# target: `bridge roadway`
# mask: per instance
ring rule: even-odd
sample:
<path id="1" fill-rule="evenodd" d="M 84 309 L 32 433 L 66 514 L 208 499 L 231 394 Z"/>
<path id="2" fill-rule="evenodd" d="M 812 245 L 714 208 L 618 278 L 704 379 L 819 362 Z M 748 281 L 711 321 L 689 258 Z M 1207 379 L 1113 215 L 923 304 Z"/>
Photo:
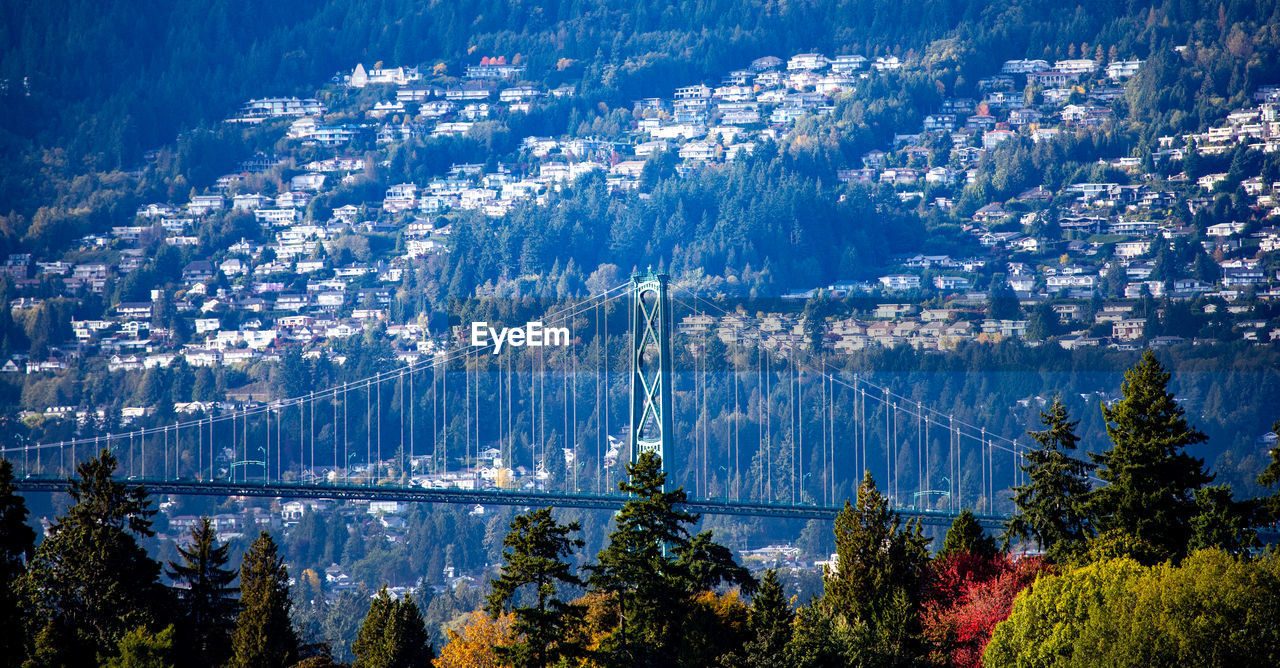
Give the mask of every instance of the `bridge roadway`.
<path id="1" fill-rule="evenodd" d="M 354 484 L 272 483 L 183 480 L 166 480 L 133 478 L 119 482 L 144 485 L 152 494 L 171 494 L 284 498 L 347 499 L 439 503 L 520 506 L 548 506 L 590 509 L 617 510 L 631 497 L 623 495 L 559 492 L 448 489 Z M 841 507 L 793 504 L 745 502 L 722 499 L 691 499 L 685 506 L 688 511 L 707 514 L 768 517 L 791 519 L 814 519 L 833 520 Z M 37 492 L 66 492 L 67 480 L 63 478 L 29 477 L 14 479 L 18 491 Z M 926 525 L 950 526 L 956 513 L 896 507 L 897 512 L 905 519 L 919 518 Z M 976 515 L 983 526 L 999 527 L 1005 518 L 992 515 Z"/>

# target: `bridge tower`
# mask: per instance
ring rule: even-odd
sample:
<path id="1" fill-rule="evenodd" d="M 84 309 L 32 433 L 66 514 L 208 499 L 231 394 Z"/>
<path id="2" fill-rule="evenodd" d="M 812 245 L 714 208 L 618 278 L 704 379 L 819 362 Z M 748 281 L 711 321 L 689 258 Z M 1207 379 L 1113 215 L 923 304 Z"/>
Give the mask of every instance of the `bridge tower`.
<path id="1" fill-rule="evenodd" d="M 655 452 L 663 459 L 663 468 L 669 471 L 666 458 L 674 452 L 674 436 L 672 398 L 671 315 L 668 297 L 669 275 L 649 271 L 631 276 L 631 322 L 632 326 L 630 396 L 630 433 L 631 457 L 633 462 L 644 452 Z"/>

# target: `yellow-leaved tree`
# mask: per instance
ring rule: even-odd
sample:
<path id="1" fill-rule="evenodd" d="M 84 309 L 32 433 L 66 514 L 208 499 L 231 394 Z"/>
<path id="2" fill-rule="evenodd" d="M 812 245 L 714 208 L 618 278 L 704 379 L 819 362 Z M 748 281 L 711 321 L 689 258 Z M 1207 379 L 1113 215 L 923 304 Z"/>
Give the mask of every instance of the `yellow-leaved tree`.
<path id="1" fill-rule="evenodd" d="M 495 647 L 512 644 L 515 639 L 515 635 L 511 628 L 513 617 L 509 614 L 503 614 L 495 620 L 481 610 L 471 613 L 461 632 L 448 630 L 448 642 L 441 651 L 433 665 L 437 668 L 499 668 L 503 665 L 499 658 Z"/>

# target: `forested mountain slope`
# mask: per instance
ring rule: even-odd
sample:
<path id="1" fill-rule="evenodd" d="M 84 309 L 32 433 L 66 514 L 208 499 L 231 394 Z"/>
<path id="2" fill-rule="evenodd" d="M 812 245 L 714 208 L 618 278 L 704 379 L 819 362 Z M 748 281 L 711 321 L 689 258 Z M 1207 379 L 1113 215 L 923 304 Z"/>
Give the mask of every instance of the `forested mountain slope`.
<path id="1" fill-rule="evenodd" d="M 57 189 L 47 178 L 136 165 L 142 152 L 172 140 L 178 130 L 218 120 L 251 95 L 302 93 L 358 60 L 431 63 L 475 53 L 516 53 L 549 77 L 583 77 L 585 99 L 619 102 L 720 73 L 760 55 L 854 48 L 870 55 L 887 50 L 924 52 L 942 88 L 961 87 L 1008 57 L 1064 57 L 1074 44 L 1108 44 L 1143 57 L 1163 43 L 1198 43 L 1204 53 L 1152 85 L 1154 111 L 1201 91 L 1225 102 L 1261 79 L 1276 78 L 1277 3 L 1246 0 L 1221 3 L 1167 0 L 1161 3 L 1092 1 L 1072 3 L 1030 0 L 1008 3 L 939 0 L 814 2 L 706 1 L 656 5 L 644 2 L 439 2 L 319 0 L 292 2 L 61 0 L 40 3 L 6 0 L 0 10 L 0 77 L 9 83 L 0 101 L 0 144 L 6 164 L 0 199 L 27 213 Z M 1213 58 L 1224 49 L 1248 58 Z"/>

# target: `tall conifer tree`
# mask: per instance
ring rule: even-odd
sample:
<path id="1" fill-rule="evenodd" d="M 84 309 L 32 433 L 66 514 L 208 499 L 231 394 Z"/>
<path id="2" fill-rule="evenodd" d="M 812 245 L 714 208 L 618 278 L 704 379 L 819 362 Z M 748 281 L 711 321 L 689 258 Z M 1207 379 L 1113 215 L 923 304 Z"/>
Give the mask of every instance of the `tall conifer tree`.
<path id="1" fill-rule="evenodd" d="M 298 659 L 298 641 L 289 616 L 291 606 L 287 570 L 278 554 L 277 545 L 268 532 L 262 531 L 245 554 L 241 569 L 241 609 L 233 636 L 233 655 L 230 665 L 239 668 L 264 668 L 290 665 Z"/>
<path id="2" fill-rule="evenodd" d="M 1186 447 L 1207 441 L 1207 436 L 1189 424 L 1181 407 L 1167 388 L 1171 375 L 1148 349 L 1134 367 L 1126 372 L 1120 402 L 1102 408 L 1112 446 L 1107 452 L 1090 455 L 1098 465 L 1098 475 L 1106 484 L 1093 492 L 1089 503 L 1092 519 L 1101 532 L 1112 532 L 1110 537 L 1126 545 L 1135 558 L 1150 563 L 1170 558 L 1180 559 L 1186 552 L 1192 535 L 1191 519 L 1198 513 L 1195 491 L 1213 479 L 1203 468 L 1203 460 L 1185 453 Z"/>
<path id="3" fill-rule="evenodd" d="M 792 637 L 792 626 L 796 615 L 789 605 L 775 570 L 771 569 L 766 572 L 757 592 L 752 599 L 748 626 L 751 637 L 742 649 L 744 661 L 733 661 L 732 665 L 751 666 L 755 668 L 783 668 L 791 665 L 785 650 Z"/>
<path id="4" fill-rule="evenodd" d="M 857 506 L 847 503 L 835 520 L 836 566 L 827 575 L 822 603 L 827 613 L 838 620 L 836 625 L 856 630 L 845 649 L 847 661 L 858 663 L 903 664 L 921 655 L 919 624 L 916 611 L 929 561 L 927 546 L 930 540 L 924 537 L 918 519 L 903 526 L 899 515 L 889 508 L 887 499 L 877 490 L 875 481 L 868 470 L 858 490 Z"/>
<path id="5" fill-rule="evenodd" d="M 995 540 L 989 536 L 970 510 L 964 508 L 953 522 L 946 533 L 944 539 L 943 547 L 938 556 L 943 558 L 954 555 L 967 554 L 983 559 L 992 559 L 999 553 Z"/>
<path id="6" fill-rule="evenodd" d="M 9 666 L 19 665 L 24 645 L 23 621 L 16 589 L 17 580 L 25 572 L 27 560 L 31 559 L 34 548 L 35 532 L 26 522 L 29 513 L 24 500 L 16 491 L 13 481 L 13 468 L 9 461 L 0 458 L 0 665 Z"/>
<path id="7" fill-rule="evenodd" d="M 1045 430 L 1029 432 L 1038 445 L 1027 452 L 1020 467 L 1027 475 L 1027 483 L 1013 488 L 1016 511 L 1005 524 L 1004 539 L 1006 544 L 1015 539 L 1033 539 L 1052 559 L 1060 561 L 1082 547 L 1090 531 L 1083 505 L 1091 489 L 1086 476 L 1094 466 L 1069 454 L 1077 448 L 1079 439 L 1074 432 L 1079 421 L 1070 421 L 1068 412 L 1059 397 L 1055 397 L 1046 411 L 1041 412 L 1040 418 Z"/>
<path id="8" fill-rule="evenodd" d="M 585 583 L 572 572 L 572 565 L 564 560 L 576 548 L 584 546 L 583 540 L 569 537 L 582 529 L 577 521 L 563 526 L 552 517 L 550 508 L 543 508 L 515 517 L 510 525 L 510 531 L 503 540 L 504 562 L 501 575 L 492 581 L 492 591 L 488 598 L 486 608 L 494 619 L 510 608 L 515 618 L 513 628 L 521 639 L 518 643 L 500 648 L 501 654 L 519 668 L 554 665 L 561 659 L 581 654 L 580 649 L 567 642 L 582 617 L 583 609 L 556 597 L 557 589 L 565 585 L 580 586 Z M 535 605 L 512 606 L 518 590 L 526 586 L 531 587 Z"/>
<path id="9" fill-rule="evenodd" d="M 231 655 L 231 635 L 234 628 L 238 609 L 237 590 L 232 584 L 236 577 L 235 571 L 226 567 L 229 547 L 225 544 L 218 545 L 216 531 L 206 515 L 190 530 L 190 545 L 178 548 L 182 563 L 170 561 L 167 573 L 179 586 L 177 593 L 181 611 L 180 623 L 178 627 L 178 645 L 195 651 L 186 658 L 199 665 L 222 666 Z"/>
<path id="10" fill-rule="evenodd" d="M 679 508 L 687 499 L 683 488 L 667 492 L 660 457 L 646 452 L 628 467 L 629 479 L 619 484 L 620 490 L 633 496 L 618 513 L 608 546 L 598 554 L 598 563 L 587 567 L 592 572 L 588 582 L 593 590 L 611 596 L 619 610 L 619 626 L 605 644 L 606 660 L 619 665 L 679 665 L 681 626 L 691 610 L 692 595 L 727 581 L 750 593 L 756 584 L 747 571 L 733 561 L 730 551 L 712 541 L 710 531 L 691 536 L 686 527 L 700 518 Z"/>
<path id="11" fill-rule="evenodd" d="M 104 448 L 98 457 L 77 464 L 78 479 L 71 479 L 68 490 L 74 504 L 51 527 L 49 537 L 38 546 L 20 585 L 25 593 L 36 638 L 36 653 L 47 662 L 91 665 L 115 654 L 120 638 L 139 627 L 158 630 L 170 603 L 166 590 L 159 582 L 160 566 L 148 556 L 137 540 L 154 535 L 150 519 L 155 513 L 144 487 L 123 485 L 111 478 L 118 462 L 110 451 Z"/>
<path id="12" fill-rule="evenodd" d="M 392 599 L 384 585 L 373 600 L 351 649 L 356 658 L 353 668 L 414 668 L 430 666 L 435 657 L 419 608 L 410 595 L 400 599 Z"/>

